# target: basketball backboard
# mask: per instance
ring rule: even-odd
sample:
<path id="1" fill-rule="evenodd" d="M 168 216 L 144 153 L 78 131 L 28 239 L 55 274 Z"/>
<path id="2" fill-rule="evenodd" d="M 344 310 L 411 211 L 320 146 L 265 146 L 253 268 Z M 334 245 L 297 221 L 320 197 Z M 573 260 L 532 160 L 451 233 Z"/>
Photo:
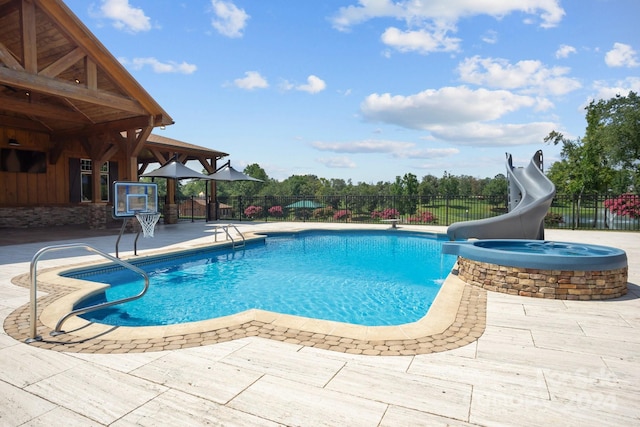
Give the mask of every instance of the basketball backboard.
<path id="1" fill-rule="evenodd" d="M 158 195 L 157 184 L 153 183 L 133 182 L 120 182 L 116 181 L 114 184 L 114 209 L 113 214 L 114 218 L 132 217 L 139 213 L 143 212 L 147 213 L 152 212 L 158 212 Z"/>

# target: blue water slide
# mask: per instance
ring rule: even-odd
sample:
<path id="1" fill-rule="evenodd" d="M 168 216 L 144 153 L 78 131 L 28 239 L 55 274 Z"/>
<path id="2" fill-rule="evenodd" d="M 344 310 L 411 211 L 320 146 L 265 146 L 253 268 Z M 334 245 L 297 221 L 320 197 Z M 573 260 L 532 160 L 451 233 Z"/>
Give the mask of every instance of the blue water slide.
<path id="1" fill-rule="evenodd" d="M 507 153 L 506 167 L 509 186 L 509 212 L 500 216 L 483 219 L 452 223 L 447 230 L 447 234 L 450 240 L 461 240 L 473 238 L 482 239 L 544 239 L 544 219 L 555 195 L 555 185 L 543 174 L 543 151 L 537 150 L 528 166 L 518 168 L 513 166 L 511 154 Z"/>

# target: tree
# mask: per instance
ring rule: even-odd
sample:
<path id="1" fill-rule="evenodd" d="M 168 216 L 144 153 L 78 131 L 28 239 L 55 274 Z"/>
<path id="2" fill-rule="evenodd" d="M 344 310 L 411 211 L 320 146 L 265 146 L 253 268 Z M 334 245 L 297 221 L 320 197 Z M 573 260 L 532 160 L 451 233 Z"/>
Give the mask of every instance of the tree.
<path id="1" fill-rule="evenodd" d="M 457 197 L 459 194 L 459 179 L 449 173 L 450 172 L 445 171 L 440 181 L 439 189 L 442 196 L 453 197 Z"/>
<path id="2" fill-rule="evenodd" d="M 597 138 L 569 140 L 561 133 L 553 131 L 544 139 L 545 143 L 562 144 L 561 156 L 564 161 L 554 169 L 555 176 L 560 175 L 560 168 L 565 169 L 562 173 L 564 180 L 562 184 L 571 194 L 577 194 L 579 198 L 585 193 L 590 193 L 606 191 L 613 177 L 613 170 L 609 165 L 607 157 L 603 155 L 603 146 Z"/>
<path id="3" fill-rule="evenodd" d="M 587 125 L 585 139 L 590 142 L 597 142 L 613 167 L 631 170 L 635 176 L 634 181 L 637 185 L 640 175 L 640 98 L 635 92 L 630 91 L 627 96 L 617 96 L 606 101 L 602 100 L 596 102 L 592 101 L 586 108 L 587 112 Z"/>
<path id="4" fill-rule="evenodd" d="M 496 207 L 502 204 L 506 207 L 507 202 L 508 198 L 508 181 L 505 175 L 501 174 L 497 174 L 493 179 L 488 180 L 482 191 L 482 195 L 489 198 L 489 203 Z"/>
<path id="5" fill-rule="evenodd" d="M 438 194 L 438 178 L 430 174 L 423 177 L 418 190 L 420 195 L 424 197 L 432 197 Z"/>
<path id="6" fill-rule="evenodd" d="M 398 207 L 400 214 L 411 214 L 415 213 L 417 205 L 417 199 L 419 184 L 416 176 L 411 173 L 406 173 L 403 177 L 397 176 L 395 181 L 391 186 L 391 193 L 397 197 L 398 201 Z"/>
<path id="7" fill-rule="evenodd" d="M 257 196 L 264 184 L 263 183 L 268 181 L 268 174 L 258 164 L 254 163 L 245 167 L 243 173 L 251 177 L 262 180 L 264 182 L 250 181 L 239 181 L 234 184 L 234 188 L 240 195 L 248 197 Z"/>

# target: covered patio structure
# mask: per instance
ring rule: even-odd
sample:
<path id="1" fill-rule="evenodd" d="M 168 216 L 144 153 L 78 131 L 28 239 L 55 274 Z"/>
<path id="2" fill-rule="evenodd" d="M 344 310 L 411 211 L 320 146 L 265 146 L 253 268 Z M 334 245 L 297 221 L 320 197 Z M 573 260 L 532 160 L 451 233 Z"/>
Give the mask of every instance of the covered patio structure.
<path id="1" fill-rule="evenodd" d="M 152 135 L 154 128 L 163 128 L 174 123 L 171 117 L 128 72 L 61 0 L 0 0 L 0 227 L 42 227 L 56 225 L 87 224 L 89 228 L 105 228 L 111 217 L 111 184 L 115 181 L 136 181 L 151 163 L 162 164 L 175 155 L 184 163 L 190 160 L 198 160 L 208 172 L 216 171 L 216 161 L 227 154 L 179 141 Z M 172 222 L 175 203 L 168 203 L 167 221 Z"/>

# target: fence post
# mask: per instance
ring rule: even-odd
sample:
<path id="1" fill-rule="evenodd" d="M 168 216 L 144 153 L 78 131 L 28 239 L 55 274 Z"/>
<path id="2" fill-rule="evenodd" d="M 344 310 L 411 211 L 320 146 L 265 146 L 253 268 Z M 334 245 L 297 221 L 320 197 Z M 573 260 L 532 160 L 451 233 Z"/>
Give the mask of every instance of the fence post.
<path id="1" fill-rule="evenodd" d="M 445 212 L 446 224 L 449 225 L 450 225 L 449 218 L 449 196 L 447 193 L 445 196 Z"/>

